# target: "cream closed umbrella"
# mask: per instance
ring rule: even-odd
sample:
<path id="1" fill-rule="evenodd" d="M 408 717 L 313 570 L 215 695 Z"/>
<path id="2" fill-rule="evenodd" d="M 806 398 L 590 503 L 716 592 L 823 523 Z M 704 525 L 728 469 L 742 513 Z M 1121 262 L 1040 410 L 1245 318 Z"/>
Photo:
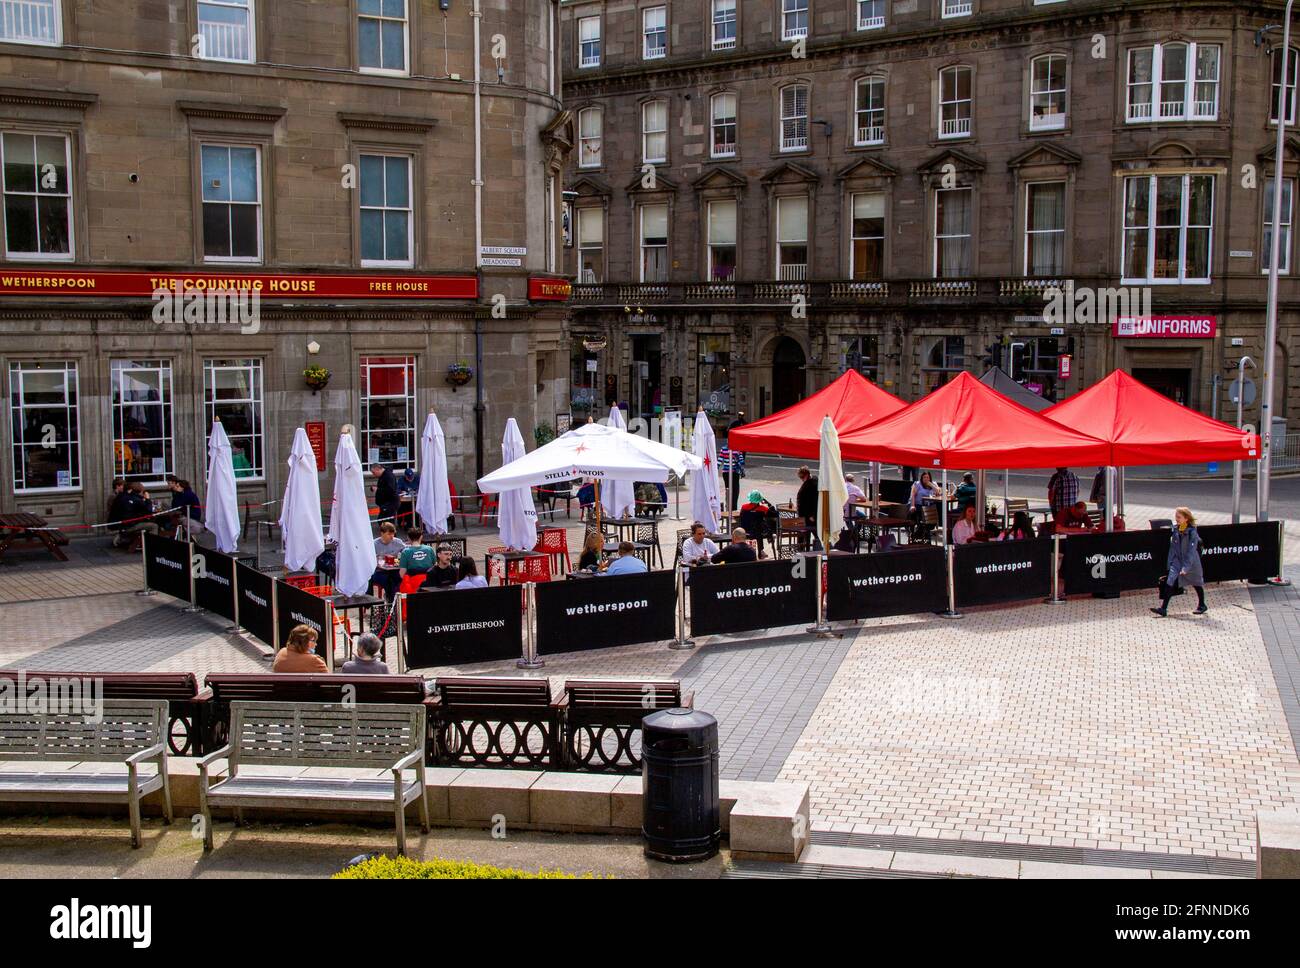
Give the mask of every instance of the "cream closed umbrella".
<path id="1" fill-rule="evenodd" d="M 693 436 L 693 453 L 701 462 L 701 467 L 690 474 L 691 510 L 693 520 L 704 524 L 709 533 L 716 533 L 721 525 L 720 492 L 717 463 L 716 435 L 705 413 L 702 409 L 696 415 Z"/>
<path id="2" fill-rule="evenodd" d="M 209 441 L 209 454 L 204 525 L 214 535 L 217 551 L 232 555 L 237 549 L 237 541 L 240 529 L 237 491 L 233 466 L 233 455 L 230 441 L 219 420 L 214 420 Z"/>
<path id="3" fill-rule="evenodd" d="M 445 441 L 445 436 L 435 413 L 430 411 L 422 434 L 423 462 L 416 502 L 416 511 L 421 517 L 425 534 L 446 534 L 447 522 L 453 512 L 448 481 L 448 470 Z"/>
<path id="4" fill-rule="evenodd" d="M 324 549 L 324 539 L 320 497 L 318 484 L 316 458 L 305 429 L 297 428 L 288 462 L 288 475 L 279 522 L 281 529 L 285 567 L 290 572 L 312 570 L 316 559 Z"/>
<path id="5" fill-rule="evenodd" d="M 531 491 L 532 481 L 520 486 L 503 489 L 498 504 L 499 532 L 502 543 L 511 549 L 523 551 L 533 550 L 537 543 L 537 517 Z M 502 457 L 507 466 L 526 457 L 525 445 L 515 418 L 511 417 L 507 422 L 502 443 Z"/>
<path id="6" fill-rule="evenodd" d="M 838 433 L 830 416 L 825 416 L 820 429 L 818 492 L 818 530 L 824 549 L 829 550 L 832 534 L 837 534 L 843 521 L 843 509 L 849 498 L 844 477 Z"/>
<path id="7" fill-rule="evenodd" d="M 602 487 L 601 503 L 607 517 L 616 518 L 633 517 L 635 513 L 635 493 L 634 480 L 645 480 L 643 477 L 634 479 L 615 479 L 608 487 Z M 616 404 L 610 408 L 609 427 L 626 432 L 627 426 L 622 410 Z"/>
<path id="8" fill-rule="evenodd" d="M 345 595 L 359 595 L 366 591 L 376 564 L 376 560 L 365 488 L 363 466 L 350 434 L 351 425 L 345 425 L 335 456 L 335 479 L 328 537 L 336 546 L 336 575 L 334 584 L 337 591 Z"/>

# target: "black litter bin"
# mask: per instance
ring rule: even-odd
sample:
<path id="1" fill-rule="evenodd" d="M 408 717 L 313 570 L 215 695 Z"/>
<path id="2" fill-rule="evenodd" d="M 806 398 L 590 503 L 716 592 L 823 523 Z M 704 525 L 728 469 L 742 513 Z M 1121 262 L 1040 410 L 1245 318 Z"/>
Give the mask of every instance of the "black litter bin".
<path id="1" fill-rule="evenodd" d="M 682 862 L 707 860 L 718 852 L 721 834 L 720 823 L 718 726 L 714 716 L 690 709 L 676 708 L 660 711 L 646 717 L 642 722 L 643 800 L 643 829 L 646 856 L 660 860 Z"/>

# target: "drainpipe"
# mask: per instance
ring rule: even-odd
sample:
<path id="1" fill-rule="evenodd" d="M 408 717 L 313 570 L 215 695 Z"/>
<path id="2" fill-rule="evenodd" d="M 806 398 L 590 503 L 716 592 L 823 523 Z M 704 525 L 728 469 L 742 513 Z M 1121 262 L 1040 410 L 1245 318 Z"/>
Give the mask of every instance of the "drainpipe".
<path id="1" fill-rule="evenodd" d="M 474 0 L 471 16 L 473 21 L 473 49 L 474 63 L 473 86 L 474 110 L 474 181 L 475 266 L 481 280 L 483 235 L 482 228 L 483 171 L 482 164 L 481 59 L 481 17 L 480 0 Z M 475 365 L 476 375 L 475 430 L 475 454 L 476 480 L 484 475 L 484 433 L 485 411 L 483 388 L 483 339 L 481 314 L 476 306 L 475 315 Z"/>

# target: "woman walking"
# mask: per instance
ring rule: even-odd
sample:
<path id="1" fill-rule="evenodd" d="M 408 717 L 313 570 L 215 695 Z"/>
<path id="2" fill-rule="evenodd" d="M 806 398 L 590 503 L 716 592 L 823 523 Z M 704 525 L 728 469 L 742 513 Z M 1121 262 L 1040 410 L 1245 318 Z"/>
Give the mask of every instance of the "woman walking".
<path id="1" fill-rule="evenodd" d="M 1160 617 L 1166 617 L 1170 598 L 1176 593 L 1175 589 L 1191 586 L 1197 592 L 1198 606 L 1192 614 L 1203 615 L 1208 611 L 1204 594 L 1204 580 L 1199 550 L 1200 542 L 1193 515 L 1187 507 L 1178 507 L 1175 512 L 1175 524 L 1172 531 L 1167 561 L 1167 572 L 1160 586 L 1161 605 L 1150 610 Z"/>

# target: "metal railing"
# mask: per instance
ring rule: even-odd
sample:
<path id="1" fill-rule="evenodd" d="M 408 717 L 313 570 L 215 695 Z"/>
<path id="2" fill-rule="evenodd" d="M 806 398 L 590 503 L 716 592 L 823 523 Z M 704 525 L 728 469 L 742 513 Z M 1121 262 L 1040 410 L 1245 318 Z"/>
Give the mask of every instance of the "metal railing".
<path id="1" fill-rule="evenodd" d="M 960 0 L 944 0 L 943 9 L 943 17 L 952 17 L 970 15 L 973 10 L 973 3 Z"/>
<path id="2" fill-rule="evenodd" d="M 780 266 L 779 277 L 781 281 L 804 281 L 807 277 L 807 263 L 788 263 Z"/>
<path id="3" fill-rule="evenodd" d="M 884 141 L 884 129 L 883 125 L 875 125 L 873 126 L 861 126 L 857 128 L 857 137 L 856 144 L 861 145 L 865 145 L 881 143 Z"/>
<path id="4" fill-rule="evenodd" d="M 599 51 L 590 53 L 584 52 L 581 57 L 580 62 L 580 67 L 585 68 L 600 66 L 601 56 Z"/>
<path id="5" fill-rule="evenodd" d="M 1271 454 L 1271 470 L 1276 471 L 1287 471 L 1300 469 L 1300 434 L 1288 434 L 1275 440 L 1272 445 Z"/>
<path id="6" fill-rule="evenodd" d="M 248 26 L 244 24 L 217 22 L 200 22 L 201 56 L 206 59 L 248 62 L 251 58 Z"/>
<path id="7" fill-rule="evenodd" d="M 59 42 L 58 4 L 50 0 L 0 0 L 0 40 L 54 45 Z"/>
<path id="8" fill-rule="evenodd" d="M 871 16 L 873 17 L 861 18 L 858 22 L 858 29 L 863 30 L 883 28 L 886 24 L 886 20 L 884 16 Z"/>
<path id="9" fill-rule="evenodd" d="M 646 46 L 644 53 L 644 59 L 658 59 L 666 57 L 666 45 L 658 46 Z"/>
<path id="10" fill-rule="evenodd" d="M 802 134 L 792 134 L 788 135 L 783 133 L 781 144 L 781 150 L 786 151 L 807 149 L 809 141 L 806 131 Z"/>
<path id="11" fill-rule="evenodd" d="M 971 134 L 971 117 L 966 117 L 962 118 L 957 118 L 943 119 L 941 122 L 940 137 L 957 137 Z"/>

